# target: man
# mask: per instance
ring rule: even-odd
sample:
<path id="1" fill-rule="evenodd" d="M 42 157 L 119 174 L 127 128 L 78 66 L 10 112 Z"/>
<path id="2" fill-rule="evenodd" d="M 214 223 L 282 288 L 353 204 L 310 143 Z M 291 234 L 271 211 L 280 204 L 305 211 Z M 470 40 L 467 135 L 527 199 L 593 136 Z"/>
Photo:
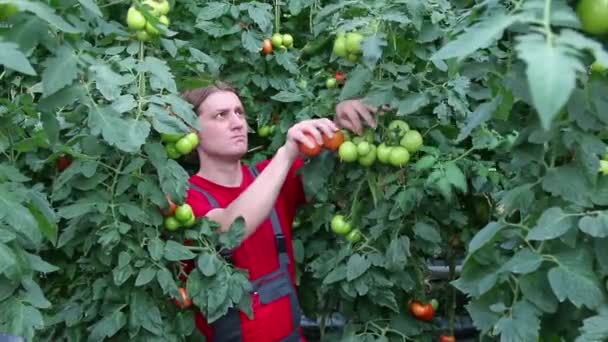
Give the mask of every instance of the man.
<path id="1" fill-rule="evenodd" d="M 362 134 L 362 118 L 373 128 L 376 124 L 371 114 L 376 110 L 358 100 L 344 101 L 337 106 L 334 122 L 326 118 L 306 120 L 293 125 L 288 131 L 285 144 L 281 146 L 271 160 L 267 160 L 250 167 L 241 164 L 241 159 L 248 149 L 246 113 L 235 89 L 221 83 L 208 87 L 192 90 L 184 94 L 184 98 L 193 105 L 200 124 L 200 143 L 197 149 L 200 165 L 199 171 L 189 179 L 191 186 L 187 193 L 187 200 L 197 217 L 205 216 L 219 224 L 221 232 L 225 232 L 236 218 L 243 217 L 245 222 L 245 239 L 229 256 L 232 263 L 237 267 L 248 270 L 249 278 L 253 285 L 252 302 L 254 316 L 251 321 L 244 313 L 232 310 L 224 317 L 209 326 L 200 312 L 196 314 L 196 325 L 209 341 L 220 342 L 254 341 L 267 342 L 286 341 L 304 341 L 299 325 L 301 315 L 295 289 L 295 271 L 292 241 L 292 223 L 298 206 L 305 201 L 302 182 L 297 170 L 304 164 L 299 153 L 298 143 L 314 147 L 306 134 L 312 136 L 318 144 L 322 144 L 324 134 L 330 137 L 342 127 Z"/>

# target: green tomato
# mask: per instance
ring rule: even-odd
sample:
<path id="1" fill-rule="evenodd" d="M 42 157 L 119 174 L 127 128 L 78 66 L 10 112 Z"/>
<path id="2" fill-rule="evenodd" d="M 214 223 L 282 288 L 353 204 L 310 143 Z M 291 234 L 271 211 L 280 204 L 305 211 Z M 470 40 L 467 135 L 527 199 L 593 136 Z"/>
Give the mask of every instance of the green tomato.
<path id="1" fill-rule="evenodd" d="M 346 42 L 344 37 L 338 37 L 334 42 L 333 51 L 336 56 L 343 57 L 347 57 L 348 52 L 347 51 L 346 46 Z"/>
<path id="2" fill-rule="evenodd" d="M 291 34 L 283 34 L 282 37 L 282 43 L 285 47 L 289 48 L 293 47 L 293 42 L 294 42 L 293 38 Z"/>
<path id="3" fill-rule="evenodd" d="M 141 3 L 150 7 L 148 8 L 147 8 L 150 13 L 151 14 L 158 17 L 161 13 L 161 3 L 155 0 L 145 0 Z"/>
<path id="4" fill-rule="evenodd" d="M 347 49 L 349 53 L 353 54 L 357 54 L 361 53 L 361 41 L 363 40 L 363 36 L 361 34 L 354 32 L 346 33 L 345 40 L 346 49 Z"/>
<path id="5" fill-rule="evenodd" d="M 583 30 L 589 33 L 599 35 L 608 33 L 608 0 L 580 0 L 576 7 L 576 12 L 581 22 Z"/>
<path id="6" fill-rule="evenodd" d="M 336 215 L 332 218 L 331 223 L 331 228 L 334 233 L 341 235 L 346 235 L 350 230 L 350 224 L 348 224 L 345 220 L 343 215 Z"/>
<path id="7" fill-rule="evenodd" d="M 181 158 L 181 154 L 177 149 L 175 143 L 168 143 L 165 147 L 166 152 L 169 158 L 174 159 L 178 159 L 180 156 Z"/>
<path id="8" fill-rule="evenodd" d="M 150 36 L 148 32 L 144 30 L 139 30 L 138 32 L 137 30 L 136 36 L 138 40 L 143 42 L 148 41 L 150 40 Z"/>
<path id="9" fill-rule="evenodd" d="M 346 237 L 347 240 L 352 243 L 356 243 L 360 241 L 362 237 L 361 233 L 359 229 L 354 229 L 347 234 Z"/>
<path id="10" fill-rule="evenodd" d="M 170 22 L 167 16 L 163 15 L 162 14 L 159 18 L 159 22 L 165 26 L 167 26 L 167 28 L 170 24 Z"/>
<path id="11" fill-rule="evenodd" d="M 337 82 L 335 78 L 331 77 L 326 80 L 326 86 L 329 90 L 330 89 L 336 88 L 337 84 Z"/>
<path id="12" fill-rule="evenodd" d="M 607 69 L 607 68 L 608 67 L 604 66 L 597 61 L 593 62 L 590 68 L 592 72 L 602 74 L 600 73 L 604 73 Z"/>
<path id="13" fill-rule="evenodd" d="M 162 133 L 161 136 L 161 140 L 164 142 L 176 142 L 181 138 L 185 135 L 184 134 L 178 133 Z"/>
<path id="14" fill-rule="evenodd" d="M 376 159 L 377 155 L 377 149 L 374 144 L 370 145 L 370 150 L 366 155 L 359 157 L 359 163 L 360 165 L 365 167 L 369 167 L 373 165 Z"/>
<path id="15" fill-rule="evenodd" d="M 388 129 L 391 135 L 392 136 L 396 137 L 400 137 L 404 136 L 405 133 L 410 130 L 409 126 L 406 122 L 402 120 L 397 119 L 392 121 L 391 122 L 388 126 Z"/>
<path id="16" fill-rule="evenodd" d="M 391 165 L 400 167 L 406 164 L 409 160 L 410 156 L 408 151 L 405 147 L 399 146 L 394 146 L 396 147 L 392 147 L 390 153 L 389 157 L 389 161 Z"/>
<path id="17" fill-rule="evenodd" d="M 344 141 L 340 146 L 338 152 L 339 156 L 342 161 L 349 162 L 353 162 L 357 160 L 358 158 L 357 145 L 350 141 Z"/>
<path id="18" fill-rule="evenodd" d="M 172 216 L 168 216 L 170 217 L 166 217 L 164 221 L 164 225 L 167 230 L 173 231 L 177 230 L 180 226 L 180 222 L 174 217 Z"/>
<path id="19" fill-rule="evenodd" d="M 423 139 L 421 135 L 418 131 L 414 130 L 410 130 L 405 133 L 400 142 L 400 145 L 406 148 L 410 154 L 414 153 L 415 152 L 421 147 L 423 143 Z"/>
<path id="20" fill-rule="evenodd" d="M 357 152 L 359 156 L 364 156 L 368 154 L 371 150 L 371 144 L 366 141 L 362 141 L 357 144 Z"/>
<path id="21" fill-rule="evenodd" d="M 150 22 L 147 22 L 145 26 L 145 29 L 148 34 L 152 36 L 155 36 L 159 34 L 159 30 Z"/>
<path id="22" fill-rule="evenodd" d="M 135 7 L 130 7 L 127 13 L 127 20 L 126 18 L 128 28 L 132 30 L 139 30 L 143 29 L 146 25 L 146 20 L 142 13 L 138 11 Z"/>
<path id="23" fill-rule="evenodd" d="M 599 172 L 603 175 L 608 175 L 608 161 L 604 160 L 600 160 L 599 162 L 600 162 Z"/>
<path id="24" fill-rule="evenodd" d="M 359 59 L 359 55 L 354 54 L 350 53 L 349 55 L 348 53 L 347 60 L 354 63 L 358 62 Z"/>
<path id="25" fill-rule="evenodd" d="M 186 154 L 190 153 L 193 149 L 194 147 L 191 140 L 185 137 L 181 137 L 176 144 L 176 149 L 182 154 Z"/>
<path id="26" fill-rule="evenodd" d="M 174 215 L 177 220 L 182 223 L 185 223 L 191 220 L 191 219 L 194 215 L 191 207 L 189 204 L 185 203 L 177 208 Z"/>
<path id="27" fill-rule="evenodd" d="M 183 138 L 188 140 L 192 146 L 193 149 L 197 147 L 199 143 L 199 141 L 198 134 L 193 132 L 189 133 Z"/>
<path id="28" fill-rule="evenodd" d="M 161 0 L 158 6 L 159 13 L 161 14 L 161 18 L 169 13 L 170 9 L 170 5 L 168 1 L 167 0 L 163 0 L 162 2 Z"/>
<path id="29" fill-rule="evenodd" d="M 391 150 L 392 148 L 384 143 L 383 143 L 377 147 L 377 157 L 380 162 L 385 164 L 389 163 L 390 156 Z"/>
<path id="30" fill-rule="evenodd" d="M 191 227 L 195 225 L 197 221 L 195 216 L 193 214 L 190 219 L 189 221 L 188 219 L 188 221 L 184 223 L 184 227 Z"/>
<path id="31" fill-rule="evenodd" d="M 435 311 L 437 310 L 439 306 L 439 302 L 435 299 L 433 298 L 430 303 Z"/>
<path id="32" fill-rule="evenodd" d="M 271 132 L 270 131 L 270 127 L 266 125 L 262 126 L 261 125 L 258 129 L 258 135 L 261 137 L 267 137 L 269 136 Z"/>
<path id="33" fill-rule="evenodd" d="M 273 47 L 278 48 L 282 46 L 283 46 L 283 36 L 279 33 L 275 33 L 271 38 L 271 40 Z"/>

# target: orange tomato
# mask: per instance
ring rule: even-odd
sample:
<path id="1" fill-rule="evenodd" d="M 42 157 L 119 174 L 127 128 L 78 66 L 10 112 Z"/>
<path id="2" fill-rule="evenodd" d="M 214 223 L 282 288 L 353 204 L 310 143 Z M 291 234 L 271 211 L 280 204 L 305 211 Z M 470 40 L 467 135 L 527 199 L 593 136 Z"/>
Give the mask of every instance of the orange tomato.
<path id="1" fill-rule="evenodd" d="M 270 39 L 265 39 L 263 43 L 263 49 L 262 47 L 263 54 L 268 55 L 268 54 L 272 53 L 273 49 L 272 44 Z"/>
<path id="2" fill-rule="evenodd" d="M 317 144 L 317 143 L 313 136 L 307 133 L 304 133 L 308 140 L 314 144 L 314 148 L 310 148 L 306 145 L 302 143 L 299 143 L 299 148 L 300 152 L 308 156 L 314 156 L 318 155 L 321 151 L 321 146 Z"/>
<path id="3" fill-rule="evenodd" d="M 418 319 L 426 321 L 430 321 L 434 318 L 435 310 L 431 304 L 423 304 L 418 301 L 413 301 L 409 303 L 409 308 L 412 315 Z"/>
<path id="4" fill-rule="evenodd" d="M 338 149 L 345 139 L 344 133 L 341 131 L 337 131 L 332 138 L 328 138 L 330 137 L 324 135 L 323 138 L 323 147 L 330 150 L 334 151 L 338 150 Z"/>
<path id="5" fill-rule="evenodd" d="M 181 308 L 184 309 L 189 308 L 193 304 L 192 300 L 188 297 L 187 290 L 183 287 L 181 287 L 177 290 L 179 290 L 181 297 L 181 299 L 177 299 L 177 298 L 174 300 L 176 305 Z"/>
<path id="6" fill-rule="evenodd" d="M 165 196 L 169 205 L 168 210 L 161 209 L 161 214 L 164 216 L 172 216 L 175 212 L 178 206 L 172 201 L 168 194 L 165 195 Z"/>

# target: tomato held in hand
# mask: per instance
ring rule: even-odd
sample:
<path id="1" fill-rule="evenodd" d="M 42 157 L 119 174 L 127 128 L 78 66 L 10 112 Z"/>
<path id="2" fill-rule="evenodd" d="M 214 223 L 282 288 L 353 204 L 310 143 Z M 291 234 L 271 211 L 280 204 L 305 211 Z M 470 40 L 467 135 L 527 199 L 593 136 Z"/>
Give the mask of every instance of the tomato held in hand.
<path id="1" fill-rule="evenodd" d="M 334 132 L 334 136 L 331 138 L 325 135 L 323 137 L 323 147 L 330 150 L 334 151 L 338 150 L 338 149 L 345 139 L 344 133 L 341 131 L 336 131 L 338 132 Z"/>
<path id="2" fill-rule="evenodd" d="M 192 306 L 192 301 L 188 296 L 186 288 L 180 287 L 179 290 L 181 297 L 182 298 L 177 299 L 177 298 L 174 300 L 176 305 L 181 308 L 184 309 L 188 308 Z"/>
<path id="3" fill-rule="evenodd" d="M 434 317 L 435 310 L 431 304 L 423 304 L 418 301 L 412 301 L 409 305 L 409 309 L 413 316 L 421 320 L 427 321 L 431 321 Z"/>
<path id="4" fill-rule="evenodd" d="M 301 142 L 298 145 L 300 152 L 310 157 L 318 155 L 321 151 L 321 146 L 317 144 L 317 143 L 314 137 L 308 133 L 304 133 L 305 137 L 315 146 L 312 148 L 308 147 L 308 146 Z"/>

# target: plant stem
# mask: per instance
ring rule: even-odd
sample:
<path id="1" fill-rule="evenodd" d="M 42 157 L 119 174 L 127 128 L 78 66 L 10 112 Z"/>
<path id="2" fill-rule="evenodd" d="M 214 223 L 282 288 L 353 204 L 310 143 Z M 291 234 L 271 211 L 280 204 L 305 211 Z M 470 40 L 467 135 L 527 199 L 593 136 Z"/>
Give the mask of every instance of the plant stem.
<path id="1" fill-rule="evenodd" d="M 551 0 L 545 0 L 544 13 L 544 21 L 543 19 L 545 31 L 547 38 L 547 42 L 551 47 L 553 40 L 553 33 L 552 33 L 550 24 Z"/>
<path id="2" fill-rule="evenodd" d="M 138 74 L 138 108 L 136 118 L 137 121 L 143 112 L 143 99 L 145 95 L 146 88 L 145 79 L 145 73 L 141 69 L 141 65 Z M 139 64 L 143 63 L 145 56 L 145 46 L 143 41 L 140 42 L 139 57 Z"/>
<path id="3" fill-rule="evenodd" d="M 280 33 L 280 0 L 275 0 L 275 33 Z"/>

